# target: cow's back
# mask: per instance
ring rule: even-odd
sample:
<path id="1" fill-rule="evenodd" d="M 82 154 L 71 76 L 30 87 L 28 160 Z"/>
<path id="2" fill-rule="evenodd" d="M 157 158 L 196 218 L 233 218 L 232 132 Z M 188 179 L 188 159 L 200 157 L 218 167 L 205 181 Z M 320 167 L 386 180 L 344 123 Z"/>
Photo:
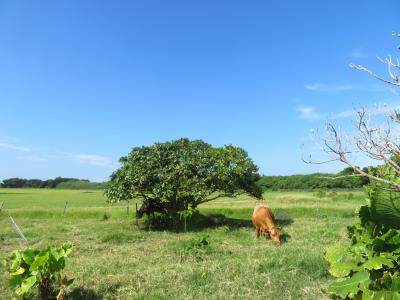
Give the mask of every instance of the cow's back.
<path id="1" fill-rule="evenodd" d="M 254 209 L 252 218 L 253 224 L 257 227 L 267 227 L 274 226 L 275 219 L 270 207 L 267 206 L 262 204 L 258 204 Z"/>

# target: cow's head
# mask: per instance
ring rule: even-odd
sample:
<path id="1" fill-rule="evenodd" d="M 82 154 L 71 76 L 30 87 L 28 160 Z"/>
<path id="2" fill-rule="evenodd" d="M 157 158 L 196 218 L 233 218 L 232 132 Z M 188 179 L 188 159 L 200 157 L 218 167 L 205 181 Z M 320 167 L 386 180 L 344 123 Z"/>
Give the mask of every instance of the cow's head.
<path id="1" fill-rule="evenodd" d="M 148 200 L 144 200 L 143 203 L 140 208 L 136 213 L 136 218 L 138 219 L 142 218 L 142 217 L 144 213 L 149 214 L 151 211 L 151 204 Z"/>
<path id="2" fill-rule="evenodd" d="M 280 237 L 282 230 L 280 227 L 275 227 L 275 226 L 268 230 L 268 232 L 271 238 L 274 242 L 276 246 L 280 246 L 281 242 L 280 241 Z"/>
<path id="3" fill-rule="evenodd" d="M 142 217 L 144 213 L 144 211 L 142 210 L 138 210 L 136 213 L 136 219 L 138 219 L 142 218 Z"/>
<path id="4" fill-rule="evenodd" d="M 164 209 L 162 205 L 159 201 L 155 200 L 151 200 L 145 199 L 147 200 L 144 200 L 140 208 L 136 213 L 136 218 L 139 219 L 146 213 L 147 215 L 154 214 L 154 212 L 164 212 Z"/>

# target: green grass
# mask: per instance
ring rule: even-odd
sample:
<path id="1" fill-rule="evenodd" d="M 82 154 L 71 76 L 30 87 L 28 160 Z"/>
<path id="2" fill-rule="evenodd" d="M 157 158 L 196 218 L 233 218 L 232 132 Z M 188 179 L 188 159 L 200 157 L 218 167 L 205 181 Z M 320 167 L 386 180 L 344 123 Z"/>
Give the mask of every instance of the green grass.
<path id="1" fill-rule="evenodd" d="M 21 227 L 32 247 L 39 248 L 49 244 L 60 244 L 66 241 L 73 241 L 74 249 L 67 261 L 65 273 L 75 278 L 75 282 L 68 290 L 67 299 L 330 299 L 325 290 L 331 278 L 327 272 L 327 265 L 322 255 L 328 245 L 346 239 L 346 226 L 354 222 L 354 209 L 364 202 L 365 194 L 353 191 L 353 197 L 347 197 L 348 193 L 339 193 L 335 199 L 325 198 L 319 200 L 320 211 L 317 217 L 315 208 L 317 199 L 312 193 L 300 192 L 269 192 L 264 194 L 265 202 L 272 207 L 276 215 L 288 214 L 291 220 L 283 220 L 286 241 L 279 249 L 269 240 L 257 240 L 250 219 L 255 200 L 245 196 L 235 199 L 221 199 L 199 207 L 204 219 L 197 222 L 188 222 L 189 232 L 159 231 L 148 231 L 141 221 L 138 228 L 133 218 L 134 204 L 130 204 L 131 216 L 127 221 L 125 204 L 111 206 L 107 205 L 101 191 L 67 190 L 0 189 L 0 205 L 4 200 L 4 208 L 0 215 L 0 259 L 6 257 L 12 250 L 24 247 L 8 220 L 8 215 L 12 216 Z M 2 299 L 12 299 L 12 294 L 6 283 L 6 272 L 0 271 L 0 294 Z M 208 244 L 204 247 L 198 244 L 202 236 L 207 236 Z M 68 207 L 64 220 L 60 219 L 66 200 Z"/>

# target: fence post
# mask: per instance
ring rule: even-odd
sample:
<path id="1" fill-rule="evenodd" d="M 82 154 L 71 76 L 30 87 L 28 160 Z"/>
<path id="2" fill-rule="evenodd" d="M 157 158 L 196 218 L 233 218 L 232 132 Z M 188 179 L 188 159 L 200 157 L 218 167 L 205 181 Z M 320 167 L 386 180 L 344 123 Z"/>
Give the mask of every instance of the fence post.
<path id="1" fill-rule="evenodd" d="M 186 219 L 186 215 L 184 218 L 184 231 L 186 234 L 187 230 L 187 226 Z"/>
<path id="2" fill-rule="evenodd" d="M 22 240 L 27 244 L 28 244 L 28 242 L 23 233 L 14 220 L 10 215 L 9 218 L 9 219 L 12 224 L 12 225 L 15 230 L 19 235 Z"/>
<path id="3" fill-rule="evenodd" d="M 126 209 L 126 218 L 128 221 L 129 217 L 129 203 L 130 203 L 128 199 Z"/>
<path id="4" fill-rule="evenodd" d="M 138 225 L 138 218 L 137 217 L 138 207 L 137 203 L 135 203 L 136 207 L 135 215 L 136 225 L 137 227 Z"/>
<path id="5" fill-rule="evenodd" d="M 68 203 L 68 201 L 66 201 L 65 204 L 62 216 L 62 218 L 63 220 L 66 212 L 66 211 Z"/>

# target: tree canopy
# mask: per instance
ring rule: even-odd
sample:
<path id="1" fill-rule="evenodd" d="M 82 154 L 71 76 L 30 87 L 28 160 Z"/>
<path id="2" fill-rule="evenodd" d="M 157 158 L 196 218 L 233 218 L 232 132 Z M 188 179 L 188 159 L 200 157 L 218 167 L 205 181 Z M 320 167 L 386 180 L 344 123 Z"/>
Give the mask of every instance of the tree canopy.
<path id="1" fill-rule="evenodd" d="M 232 146 L 214 147 L 201 140 L 191 140 L 183 138 L 178 140 L 162 143 L 156 143 L 150 146 L 137 147 L 133 148 L 129 155 L 119 158 L 122 166 L 111 175 L 110 183 L 104 192 L 111 202 L 115 202 L 137 198 L 142 198 L 146 204 L 156 204 L 164 214 L 173 215 L 180 211 L 195 208 L 200 204 L 225 196 L 232 197 L 242 192 L 261 199 L 261 189 L 255 184 L 259 178 L 258 168 L 248 156 L 247 152 L 241 148 Z"/>

